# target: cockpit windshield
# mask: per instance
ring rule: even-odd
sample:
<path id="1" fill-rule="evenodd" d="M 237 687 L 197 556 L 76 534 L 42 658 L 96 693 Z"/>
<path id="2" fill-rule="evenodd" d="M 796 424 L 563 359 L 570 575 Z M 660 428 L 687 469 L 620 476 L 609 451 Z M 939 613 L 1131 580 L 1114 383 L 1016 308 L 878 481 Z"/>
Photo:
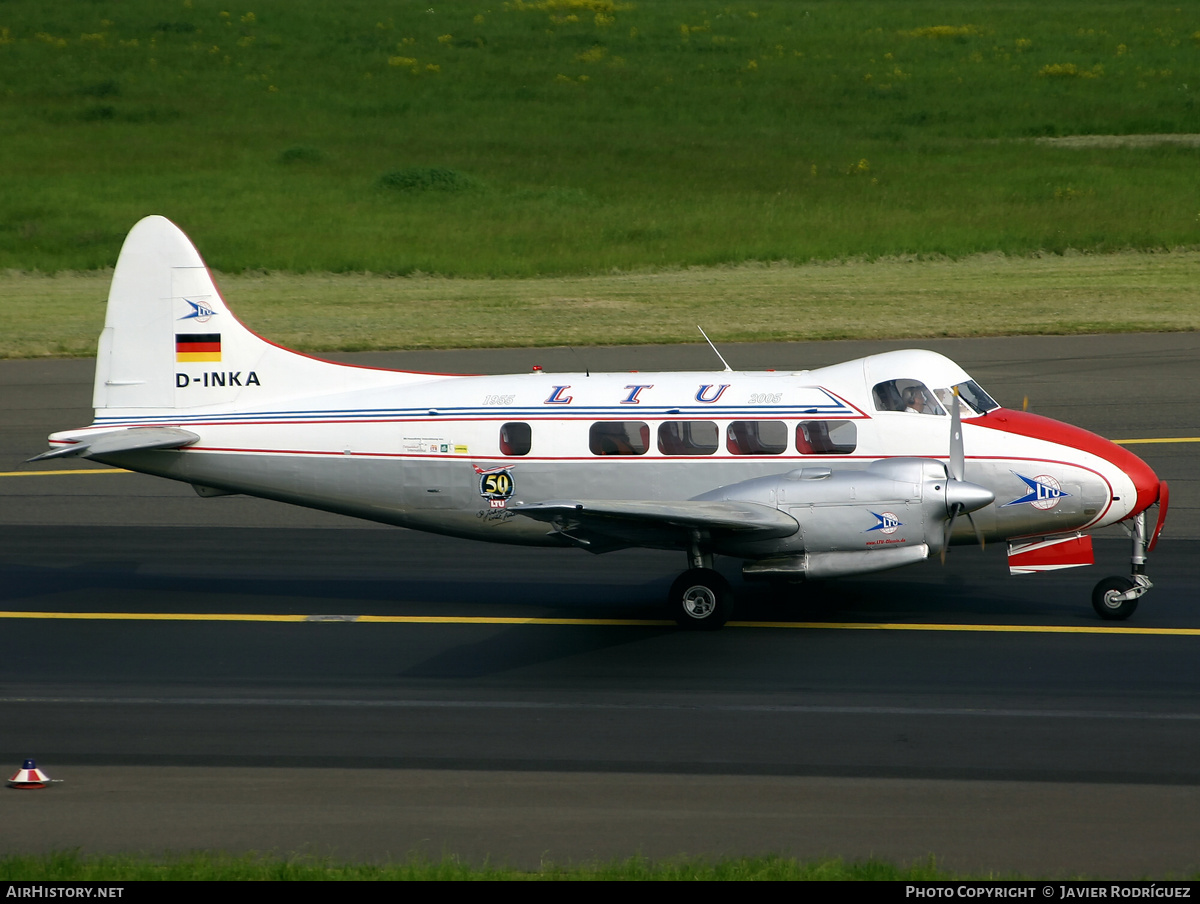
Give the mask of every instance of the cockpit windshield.
<path id="1" fill-rule="evenodd" d="M 935 393 L 948 410 L 953 401 L 953 389 L 957 389 L 960 407 L 960 416 L 967 417 L 981 415 L 1000 407 L 975 381 L 965 381 L 952 388 L 936 389 Z"/>
<path id="2" fill-rule="evenodd" d="M 954 403 L 954 390 L 957 389 L 960 417 L 972 417 L 984 414 L 1000 406 L 973 381 L 962 382 L 953 387 L 930 390 L 920 381 L 908 379 L 896 379 L 876 384 L 872 392 L 876 410 L 946 416 Z"/>

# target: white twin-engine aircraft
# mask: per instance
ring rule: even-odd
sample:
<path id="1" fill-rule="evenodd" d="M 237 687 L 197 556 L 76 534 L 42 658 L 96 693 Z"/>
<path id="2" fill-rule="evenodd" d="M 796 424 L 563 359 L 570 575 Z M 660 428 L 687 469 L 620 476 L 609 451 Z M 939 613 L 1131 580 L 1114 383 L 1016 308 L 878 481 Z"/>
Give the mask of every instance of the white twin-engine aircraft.
<path id="1" fill-rule="evenodd" d="M 811 371 L 599 374 L 441 375 L 347 366 L 302 355 L 267 342 L 236 321 L 188 237 L 164 217 L 149 217 L 132 228 L 117 262 L 98 351 L 92 426 L 53 434 L 41 459 L 74 456 L 192 484 L 201 497 L 241 493 L 440 534 L 506 543 L 581 548 L 598 554 L 631 546 L 683 550 L 688 566 L 669 591 L 672 616 L 686 628 L 717 628 L 728 619 L 733 597 L 729 583 L 711 566 L 714 554 L 744 559 L 744 577 L 794 581 L 858 575 L 916 563 L 959 543 L 1007 540 L 1011 571 L 1024 573 L 1093 563 L 1090 530 L 1123 521 L 1133 540 L 1131 575 L 1104 579 L 1093 591 L 1093 606 L 1103 619 L 1125 619 L 1151 585 L 1144 570 L 1168 509 L 1167 487 L 1139 457 L 1091 433 L 1047 418 L 1002 408 L 955 363 L 931 351 L 894 351 Z M 1145 512 L 1157 503 L 1157 524 L 1148 532 Z"/>

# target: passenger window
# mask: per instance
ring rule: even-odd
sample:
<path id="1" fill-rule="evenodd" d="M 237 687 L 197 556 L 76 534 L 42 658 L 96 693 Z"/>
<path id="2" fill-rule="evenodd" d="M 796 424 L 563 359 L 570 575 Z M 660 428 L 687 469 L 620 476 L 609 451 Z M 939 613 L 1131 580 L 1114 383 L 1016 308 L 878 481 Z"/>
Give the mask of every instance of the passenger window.
<path id="1" fill-rule="evenodd" d="M 592 453 L 598 455 L 642 455 L 647 451 L 649 443 L 649 426 L 641 422 L 597 422 L 590 427 L 589 444 Z"/>
<path id="2" fill-rule="evenodd" d="M 909 379 L 898 379 L 877 384 L 873 389 L 873 394 L 876 410 L 941 415 L 947 414 L 934 396 L 921 382 Z"/>
<path id="3" fill-rule="evenodd" d="M 500 449 L 502 454 L 512 456 L 523 456 L 529 453 L 531 449 L 531 426 L 526 423 L 515 422 L 503 424 L 500 430 Z"/>
<path id="4" fill-rule="evenodd" d="M 676 421 L 662 423 L 658 430 L 658 448 L 663 455 L 706 455 L 715 453 L 719 444 L 719 433 L 716 423 L 707 421 Z"/>
<path id="5" fill-rule="evenodd" d="M 780 454 L 787 450 L 788 441 L 786 425 L 781 421 L 736 421 L 729 424 L 726 435 L 727 450 L 733 455 L 753 455 Z"/>
<path id="6" fill-rule="evenodd" d="M 850 454 L 855 451 L 857 442 L 857 427 L 854 421 L 846 420 L 831 420 L 827 421 L 803 421 L 796 428 L 796 449 L 802 454 L 824 455 L 839 454 Z"/>

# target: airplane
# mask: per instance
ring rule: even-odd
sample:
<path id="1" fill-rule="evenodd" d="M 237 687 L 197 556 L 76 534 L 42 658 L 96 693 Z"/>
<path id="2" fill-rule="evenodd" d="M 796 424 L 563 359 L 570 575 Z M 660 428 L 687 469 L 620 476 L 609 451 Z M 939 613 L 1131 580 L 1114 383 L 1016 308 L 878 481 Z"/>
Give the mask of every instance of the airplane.
<path id="1" fill-rule="evenodd" d="M 892 351 L 809 371 L 626 373 L 531 373 L 497 376 L 455 375 L 388 370 L 334 363 L 289 350 L 263 339 L 236 320 L 192 242 L 170 220 L 152 215 L 132 227 L 115 266 L 97 358 L 91 426 L 51 434 L 50 449 L 30 461 L 76 457 L 191 484 L 202 498 L 239 493 L 444 535 L 511 544 L 583 549 L 598 554 L 634 546 L 683 551 L 687 565 L 668 592 L 669 614 L 683 628 L 715 629 L 727 622 L 734 604 L 732 586 L 713 566 L 714 555 L 739 558 L 744 578 L 791 583 L 874 573 L 944 556 L 951 544 L 1005 542 L 1013 574 L 1093 564 L 1090 531 L 1118 523 L 1126 527 L 1132 542 L 1130 575 L 1105 578 L 1094 587 L 1092 603 L 1101 619 L 1127 619 L 1152 585 L 1145 566 L 1165 523 L 1168 485 L 1131 452 L 1081 428 L 999 405 L 957 363 L 929 350 Z M 1148 530 L 1146 514 L 1157 505 L 1156 524 Z"/>

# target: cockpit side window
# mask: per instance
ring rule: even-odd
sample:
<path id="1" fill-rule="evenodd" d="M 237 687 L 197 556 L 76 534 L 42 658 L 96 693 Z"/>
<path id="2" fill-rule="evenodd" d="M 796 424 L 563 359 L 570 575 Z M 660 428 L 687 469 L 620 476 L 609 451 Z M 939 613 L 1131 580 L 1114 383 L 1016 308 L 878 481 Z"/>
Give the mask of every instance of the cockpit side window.
<path id="1" fill-rule="evenodd" d="M 896 381 L 887 381 L 876 385 L 873 389 L 873 395 L 876 411 L 904 411 L 903 401 L 896 387 Z"/>
<path id="2" fill-rule="evenodd" d="M 880 383 L 872 389 L 876 409 L 880 411 L 893 411 L 937 415 L 946 415 L 945 410 L 925 385 L 919 381 L 908 379 L 899 379 Z"/>

